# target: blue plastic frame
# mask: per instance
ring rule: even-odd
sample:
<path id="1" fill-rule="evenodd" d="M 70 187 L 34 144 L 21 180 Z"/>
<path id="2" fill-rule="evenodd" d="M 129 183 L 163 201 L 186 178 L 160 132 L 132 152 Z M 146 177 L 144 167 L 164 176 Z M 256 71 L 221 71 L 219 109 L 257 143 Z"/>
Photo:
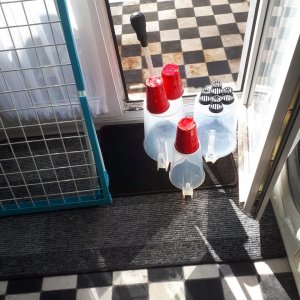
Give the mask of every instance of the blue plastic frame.
<path id="1" fill-rule="evenodd" d="M 76 85 L 78 92 L 80 104 L 86 127 L 87 133 L 89 137 L 94 158 L 99 182 L 99 190 L 91 195 L 86 195 L 78 197 L 67 197 L 64 199 L 48 199 L 34 200 L 34 202 L 27 202 L 16 204 L 3 204 L 0 208 L 0 216 L 5 216 L 41 212 L 61 210 L 62 209 L 75 208 L 108 204 L 112 202 L 112 198 L 108 188 L 109 182 L 109 178 L 105 168 L 96 132 L 90 111 L 88 102 L 85 94 L 83 77 L 73 35 L 71 28 L 69 16 L 65 0 L 56 0 L 57 8 L 61 19 L 61 23 L 70 59 Z"/>

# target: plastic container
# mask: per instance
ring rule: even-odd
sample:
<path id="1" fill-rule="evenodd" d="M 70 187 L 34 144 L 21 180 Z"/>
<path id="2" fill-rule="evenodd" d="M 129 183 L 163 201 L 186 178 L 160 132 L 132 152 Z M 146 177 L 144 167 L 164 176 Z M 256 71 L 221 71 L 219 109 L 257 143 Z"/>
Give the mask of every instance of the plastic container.
<path id="1" fill-rule="evenodd" d="M 193 190 L 198 187 L 202 184 L 205 178 L 205 174 L 203 164 L 201 149 L 197 134 L 196 122 L 190 117 L 185 117 L 178 123 L 175 143 L 174 143 L 172 160 L 169 175 L 170 180 L 173 185 L 178 188 L 182 190 L 183 197 L 188 196 L 193 197 Z"/>
<path id="2" fill-rule="evenodd" d="M 182 114 L 183 112 L 183 101 L 182 96 L 184 91 L 183 90 L 182 82 L 180 74 L 179 66 L 177 64 L 171 63 L 163 66 L 161 73 L 162 79 L 163 77 L 163 82 L 167 97 L 171 106 L 175 106 L 174 110 L 178 109 L 182 110 Z"/>
<path id="3" fill-rule="evenodd" d="M 176 127 L 178 122 L 183 116 L 182 110 L 177 106 L 171 106 L 168 101 L 163 84 L 163 80 L 161 77 L 154 76 L 147 78 L 146 85 L 146 100 L 144 104 L 144 149 L 148 156 L 157 162 L 157 169 L 163 168 L 167 170 L 171 160 L 173 143 L 174 143 L 176 132 Z"/>
<path id="4" fill-rule="evenodd" d="M 194 114 L 194 118 L 196 122 L 199 139 L 202 146 L 202 154 L 206 161 L 214 163 L 217 159 L 228 155 L 235 150 L 237 142 L 236 138 L 237 122 L 237 102 L 233 93 L 232 88 L 228 87 L 222 88 L 220 82 L 213 83 L 211 88 L 207 87 L 200 92 L 195 99 Z"/>

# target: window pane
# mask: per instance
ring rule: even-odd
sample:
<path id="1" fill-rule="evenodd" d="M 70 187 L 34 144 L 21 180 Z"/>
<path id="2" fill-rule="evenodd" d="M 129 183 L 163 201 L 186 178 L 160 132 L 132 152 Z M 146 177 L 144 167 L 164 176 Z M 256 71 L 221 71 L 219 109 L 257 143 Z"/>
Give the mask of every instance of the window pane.
<path id="1" fill-rule="evenodd" d="M 249 3 L 243 0 L 201 1 L 144 1 L 140 0 L 134 1 L 123 1 L 109 0 L 111 13 L 125 84 L 130 100 L 140 100 L 144 98 L 145 84 L 149 72 L 140 43 L 130 23 L 130 17 L 132 13 L 140 11 L 145 15 L 149 49 L 156 74 L 160 75 L 162 66 L 168 63 L 175 63 L 179 65 L 180 71 L 185 93 L 193 93 L 198 92 L 200 88 L 211 84 L 215 79 L 225 83 L 232 83 L 236 82 L 239 70 L 248 13 Z"/>
<path id="2" fill-rule="evenodd" d="M 284 70 L 290 63 L 292 56 L 292 52 L 290 52 L 290 45 L 294 38 L 290 30 L 298 26 L 298 21 L 295 17 L 300 8 L 300 2 L 296 0 L 278 0 L 276 1 L 271 1 L 271 7 L 268 14 L 265 34 L 262 44 L 257 65 L 259 66 L 254 77 L 254 93 L 250 100 L 248 107 L 248 112 L 249 128 L 248 127 L 249 138 L 250 162 L 252 154 L 254 160 L 256 147 L 260 144 L 260 139 L 265 128 L 266 121 L 270 116 L 270 110 L 277 105 L 278 97 L 275 89 L 283 82 Z"/>

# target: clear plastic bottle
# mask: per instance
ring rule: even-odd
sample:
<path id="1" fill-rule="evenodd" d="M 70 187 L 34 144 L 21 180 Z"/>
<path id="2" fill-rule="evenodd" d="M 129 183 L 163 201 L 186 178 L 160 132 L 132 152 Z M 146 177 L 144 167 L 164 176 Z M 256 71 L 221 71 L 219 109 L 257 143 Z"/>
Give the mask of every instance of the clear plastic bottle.
<path id="1" fill-rule="evenodd" d="M 146 82 L 146 101 L 144 104 L 144 149 L 148 156 L 157 162 L 157 169 L 163 168 L 167 170 L 171 160 L 173 143 L 174 143 L 176 132 L 176 127 L 178 122 L 183 116 L 183 112 L 179 107 L 170 105 L 167 99 L 163 84 L 162 78 L 157 76 L 150 76 Z"/>
<path id="2" fill-rule="evenodd" d="M 226 156 L 234 151 L 237 143 L 236 139 L 237 121 L 237 102 L 231 88 L 229 87 L 222 88 L 220 82 L 213 83 L 211 88 L 208 87 L 202 90 L 197 96 L 195 100 L 194 111 L 194 118 L 196 122 L 199 139 L 202 146 L 202 152 L 206 162 L 210 162 L 214 163 L 217 159 Z"/>
<path id="3" fill-rule="evenodd" d="M 196 124 L 192 117 L 185 117 L 178 122 L 176 138 L 173 149 L 173 153 L 170 172 L 169 173 L 169 177 L 172 184 L 176 187 L 182 190 L 183 197 L 188 196 L 193 197 L 193 190 L 198 187 L 204 182 L 205 176 L 205 172 L 203 167 L 203 163 L 201 149 L 197 134 Z"/>

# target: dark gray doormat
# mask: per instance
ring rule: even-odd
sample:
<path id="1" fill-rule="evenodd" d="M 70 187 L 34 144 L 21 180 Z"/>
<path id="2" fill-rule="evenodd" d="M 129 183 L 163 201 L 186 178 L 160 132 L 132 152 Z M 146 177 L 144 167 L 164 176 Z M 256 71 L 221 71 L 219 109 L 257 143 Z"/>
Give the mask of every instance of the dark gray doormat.
<path id="1" fill-rule="evenodd" d="M 144 127 L 142 122 L 137 124 L 115 125 L 105 126 L 99 131 L 98 135 L 105 164 L 110 180 L 110 191 L 113 196 L 138 195 L 152 193 L 178 191 L 169 181 L 168 173 L 164 170 L 157 171 L 156 162 L 147 156 L 143 147 Z M 204 189 L 220 187 L 232 187 L 237 185 L 238 179 L 236 168 L 233 156 L 232 154 L 218 160 L 215 164 L 210 163 L 204 164 L 206 175 L 204 183 L 198 189 Z"/>
<path id="2" fill-rule="evenodd" d="M 180 192 L 118 198 L 113 198 L 113 204 L 102 207 L 89 208 L 47 213 L 0 218 L 0 278 L 57 275 L 97 271 L 131 269 L 181 265 L 254 260 L 286 256 L 272 207 L 268 207 L 260 223 L 248 217 L 236 206 L 238 194 L 237 188 L 197 190 L 193 200 L 183 200 Z"/>

